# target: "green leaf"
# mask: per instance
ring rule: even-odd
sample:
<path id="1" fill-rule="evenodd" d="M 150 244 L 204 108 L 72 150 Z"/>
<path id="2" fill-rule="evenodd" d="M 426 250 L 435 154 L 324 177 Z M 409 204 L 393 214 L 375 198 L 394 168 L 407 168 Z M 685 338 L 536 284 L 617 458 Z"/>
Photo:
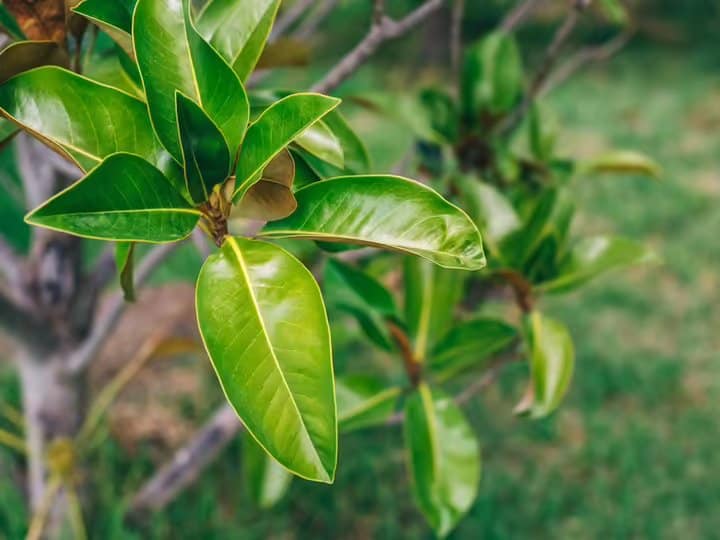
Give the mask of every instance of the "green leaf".
<path id="1" fill-rule="evenodd" d="M 622 26 L 626 25 L 631 20 L 627 9 L 620 0 L 600 0 L 598 6 L 607 19 L 613 23 Z"/>
<path id="2" fill-rule="evenodd" d="M 547 162 L 552 158 L 557 138 L 557 120 L 538 104 L 534 103 L 531 107 L 528 116 L 528 138 L 530 151 L 535 158 L 543 162 Z"/>
<path id="3" fill-rule="evenodd" d="M 469 213 L 478 225 L 483 234 L 485 241 L 496 245 L 508 235 L 521 227 L 521 221 L 511 202 L 495 187 L 472 176 L 461 176 L 456 179 Z"/>
<path id="4" fill-rule="evenodd" d="M 579 174 L 607 173 L 614 174 L 630 174 L 646 176 L 652 178 L 659 178 L 662 173 L 661 167 L 649 157 L 639 152 L 623 150 L 609 152 L 586 162 L 580 163 L 579 170 Z"/>
<path id="5" fill-rule="evenodd" d="M 18 39 L 27 39 L 14 17 L 10 14 L 5 6 L 0 2 L 0 28 L 7 30 L 11 37 Z"/>
<path id="6" fill-rule="evenodd" d="M 281 0 L 210 0 L 199 14 L 197 20 L 198 30 L 216 49 L 233 68 L 243 82 L 249 77 L 258 61 L 268 38 Z"/>
<path id="7" fill-rule="evenodd" d="M 19 129 L 16 125 L 9 121 L 3 118 L 0 118 L 0 150 L 2 150 L 14 137 L 19 131 Z"/>
<path id="8" fill-rule="evenodd" d="M 523 90 L 523 69 L 520 54 L 515 39 L 510 35 L 498 31 L 490 34 L 468 50 L 466 55 L 461 84 L 461 98 L 464 114 L 472 119 L 482 112 L 501 114 L 508 111 L 518 103 Z"/>
<path id="9" fill-rule="evenodd" d="M 176 93 L 176 98 L 178 125 L 182 150 L 183 164 L 187 189 L 194 202 L 199 203 L 207 201 L 214 187 L 226 180 L 230 172 L 231 160 L 230 152 L 220 131 L 212 121 L 195 102 L 180 93 Z"/>
<path id="10" fill-rule="evenodd" d="M 247 96 L 240 80 L 223 58 L 200 36 L 190 20 L 188 0 L 138 0 L 133 21 L 133 40 L 139 68 L 144 86 L 151 118 L 159 139 L 178 162 L 183 162 L 178 128 L 174 93 L 178 91 L 196 101 L 207 115 L 213 120 L 224 136 L 227 146 L 234 155 L 243 139 L 249 116 L 249 107 Z"/>
<path id="11" fill-rule="evenodd" d="M 0 52 L 0 84 L 4 82 L 18 74 L 42 66 L 53 65 L 63 67 L 67 67 L 69 63 L 67 52 L 57 43 L 53 41 L 21 41 L 10 44 Z"/>
<path id="12" fill-rule="evenodd" d="M 499 250 L 512 267 L 521 268 L 528 261 L 543 239 L 552 229 L 552 218 L 558 199 L 558 192 L 554 189 L 548 189 L 538 195 L 533 208 L 528 217 L 520 228 L 504 236 L 499 246 Z"/>
<path id="13" fill-rule="evenodd" d="M 201 214 L 188 204 L 161 172 L 138 156 L 120 153 L 109 157 L 79 181 L 53 197 L 26 216 L 26 223 L 88 238 L 130 242 L 134 241 L 158 243 L 176 241 L 189 236 Z"/>
<path id="14" fill-rule="evenodd" d="M 113 52 L 100 58 L 95 58 L 89 63 L 84 72 L 84 75 L 93 80 L 104 85 L 113 87 L 131 95 L 141 100 L 144 100 L 144 93 L 142 89 L 142 83 L 140 79 L 136 64 L 130 58 L 118 45 Z"/>
<path id="15" fill-rule="evenodd" d="M 293 213 L 298 206 L 292 190 L 295 174 L 295 162 L 290 152 L 284 149 L 272 159 L 263 171 L 259 181 L 252 185 L 241 200 L 239 204 L 234 207 L 230 218 L 243 218 L 270 221 L 284 218 Z"/>
<path id="16" fill-rule="evenodd" d="M 372 376 L 351 375 L 337 378 L 336 385 L 338 408 L 338 419 L 341 432 L 346 433 L 361 429 L 385 424 L 395 411 L 402 390 L 397 387 L 389 387 L 384 381 Z"/>
<path id="17" fill-rule="evenodd" d="M 563 324 L 557 321 L 546 317 L 537 312 L 533 312 L 528 316 L 527 323 L 526 339 L 530 356 L 531 380 L 528 391 L 523 399 L 516 407 L 514 413 L 519 414 L 528 414 L 533 418 L 539 418 L 549 415 L 559 406 L 568 389 L 573 373 L 575 357 L 573 344 L 569 332 Z"/>
<path id="18" fill-rule="evenodd" d="M 236 173 L 238 185 L 233 199 L 237 202 L 271 160 L 308 127 L 339 105 L 340 100 L 319 94 L 301 93 L 288 96 L 278 101 L 264 111 L 249 128 L 243 144 Z"/>
<path id="19" fill-rule="evenodd" d="M 220 251 L 208 257 L 198 277 L 196 307 L 201 335 L 226 396 L 251 434 L 267 452 L 293 473 L 310 480 L 331 483 L 334 477 L 337 457 L 337 423 L 329 328 L 319 289 L 311 274 L 298 260 L 282 249 L 271 244 L 228 236 Z"/>
<path id="20" fill-rule="evenodd" d="M 132 18 L 137 0 L 85 0 L 71 10 L 85 17 L 97 25 L 104 31 L 127 53 L 132 56 L 133 50 L 131 34 L 132 30 Z"/>
<path id="21" fill-rule="evenodd" d="M 422 361 L 438 340 L 443 337 L 453 324 L 454 312 L 463 292 L 465 274 L 437 267 L 425 260 L 413 258 L 406 258 L 404 270 L 405 298 L 405 319 L 414 347 L 414 355 L 417 360 Z"/>
<path id="22" fill-rule="evenodd" d="M 641 244 L 629 239 L 617 237 L 597 236 L 582 239 L 576 244 L 561 262 L 557 277 L 551 280 L 536 286 L 536 290 L 544 292 L 567 292 L 609 271 L 629 266 L 657 262 L 657 257 L 653 252 Z"/>
<path id="23" fill-rule="evenodd" d="M 42 67 L 22 74 L 0 85 L 0 113 L 12 119 L 34 135 L 71 158 L 84 170 L 89 170 L 114 153 L 125 152 L 141 156 L 162 170 L 167 170 L 171 159 L 155 136 L 147 114 L 146 105 L 133 96 L 57 67 Z"/>
<path id="24" fill-rule="evenodd" d="M 263 450 L 252 437 L 245 437 L 243 441 L 243 465 L 248 492 L 255 505 L 261 509 L 268 509 L 273 507 L 285 496 L 292 481 L 292 475 L 283 467 Z"/>
<path id="25" fill-rule="evenodd" d="M 363 174 L 369 172 L 370 168 L 370 159 L 367 148 L 363 142 L 347 122 L 341 113 L 336 109 L 329 113 L 324 117 L 323 121 L 330 129 L 339 142 L 342 148 L 344 159 L 344 168 L 348 173 L 357 174 Z"/>
<path id="26" fill-rule="evenodd" d="M 404 431 L 409 460 L 408 465 L 415 500 L 431 527 L 439 537 L 445 537 L 453 530 L 463 516 L 471 507 L 477 495 L 481 470 L 479 445 L 473 432 L 462 412 L 448 397 L 437 391 L 432 392 L 428 386 L 421 384 L 416 392 L 407 399 L 405 406 L 405 427 Z"/>
<path id="27" fill-rule="evenodd" d="M 286 219 L 269 224 L 260 234 L 267 237 L 288 238 L 306 238 L 323 241 L 375 246 L 418 255 L 444 267 L 478 270 L 486 265 L 479 232 L 468 216 L 431 189 L 414 181 L 394 176 L 352 176 L 331 179 L 311 184 L 295 193 L 299 208 Z"/>
<path id="28" fill-rule="evenodd" d="M 115 246 L 115 252 L 116 264 L 120 278 L 120 284 L 124 294 L 124 299 L 129 302 L 135 302 L 134 277 L 134 252 L 136 244 L 132 242 L 118 242 Z"/>
<path id="29" fill-rule="evenodd" d="M 451 144 L 457 141 L 459 133 L 459 114 L 454 100 L 446 93 L 442 91 L 434 89 L 426 89 L 421 92 L 420 98 L 421 102 L 426 109 L 428 113 L 432 127 L 446 143 Z"/>
<path id="30" fill-rule="evenodd" d="M 343 149 L 339 141 L 334 134 L 324 122 L 320 121 L 307 128 L 299 135 L 295 139 L 295 143 L 316 157 L 341 169 L 344 167 L 344 156 Z"/>
<path id="31" fill-rule="evenodd" d="M 429 359 L 429 365 L 430 369 L 444 379 L 455 376 L 466 369 L 480 366 L 489 358 L 504 350 L 514 342 L 518 334 L 514 327 L 502 321 L 494 319 L 481 318 L 468 321 L 455 326 L 433 349 Z"/>

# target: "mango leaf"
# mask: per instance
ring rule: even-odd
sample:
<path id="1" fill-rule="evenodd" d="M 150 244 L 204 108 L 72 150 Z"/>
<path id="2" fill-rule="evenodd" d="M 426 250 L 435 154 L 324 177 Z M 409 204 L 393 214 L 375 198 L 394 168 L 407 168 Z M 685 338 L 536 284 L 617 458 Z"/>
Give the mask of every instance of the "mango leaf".
<path id="1" fill-rule="evenodd" d="M 528 414 L 533 418 L 539 418 L 549 415 L 559 406 L 568 389 L 573 373 L 575 358 L 573 343 L 568 331 L 564 325 L 535 311 L 528 316 L 526 334 L 527 345 L 530 357 L 531 381 L 525 396 L 513 411 L 517 414 Z"/>
<path id="2" fill-rule="evenodd" d="M 633 151 L 626 151 L 620 150 L 607 153 L 586 162 L 579 163 L 579 174 L 603 173 L 620 174 L 630 174 L 646 176 L 657 179 L 661 176 L 662 170 L 658 164 L 644 154 Z"/>
<path id="3" fill-rule="evenodd" d="M 268 509 L 273 507 L 285 496 L 292 480 L 292 475 L 283 467 L 263 450 L 252 437 L 245 437 L 243 441 L 243 466 L 248 492 L 255 505 L 261 509 Z"/>
<path id="4" fill-rule="evenodd" d="M 473 432 L 462 412 L 448 397 L 436 390 L 432 391 L 424 382 L 407 400 L 405 406 L 405 426 L 404 431 L 409 460 L 408 464 L 414 498 L 429 524 L 438 536 L 443 538 L 449 534 L 472 505 L 477 495 L 481 470 L 479 445 Z"/>
<path id="5" fill-rule="evenodd" d="M 431 189 L 414 181 L 394 176 L 353 176 L 336 178 L 311 184 L 295 193 L 299 208 L 289 217 L 267 225 L 260 236 L 281 238 L 305 238 L 322 241 L 375 246 L 418 255 L 444 267 L 475 270 L 486 266 L 479 232 L 468 216 Z"/>
<path id="6" fill-rule="evenodd" d="M 485 361 L 510 346 L 518 336 L 516 329 L 512 326 L 500 320 L 484 318 L 480 318 L 461 323 L 453 328 L 433 349 L 428 362 L 430 369 L 443 379 L 452 377 L 467 369 L 482 366 Z"/>
<path id="7" fill-rule="evenodd" d="M 85 0 L 78 5 L 74 7 L 72 11 L 83 16 L 98 26 L 104 31 L 130 56 L 134 56 L 131 37 L 132 29 L 132 18 L 137 0 Z"/>
<path id="8" fill-rule="evenodd" d="M 207 201 L 215 186 L 225 181 L 229 174 L 231 165 L 231 156 L 222 134 L 218 128 L 213 122 L 194 101 L 180 93 L 176 93 L 176 102 L 178 123 L 187 190 L 194 202 L 199 203 Z"/>
<path id="9" fill-rule="evenodd" d="M 58 43 L 64 43 L 66 35 L 66 11 L 65 0 L 4 0 L 3 4 L 6 10 L 13 16 L 23 35 L 33 41 L 54 41 Z"/>
<path id="10" fill-rule="evenodd" d="M 544 292 L 567 292 L 607 272 L 628 266 L 656 262 L 657 258 L 653 252 L 641 244 L 629 239 L 617 237 L 598 236 L 581 239 L 560 263 L 557 277 L 551 280 L 536 286 L 536 290 Z"/>
<path id="11" fill-rule="evenodd" d="M 133 39 L 138 65 L 145 89 L 149 111 L 158 137 L 170 153 L 178 162 L 182 162 L 182 155 L 175 104 L 175 92 L 178 91 L 196 101 L 219 128 L 233 157 L 242 142 L 249 116 L 249 107 L 247 96 L 240 80 L 223 58 L 200 36 L 190 20 L 188 0 L 138 0 L 133 19 Z"/>
<path id="12" fill-rule="evenodd" d="M 343 151 L 344 161 L 344 168 L 348 173 L 357 174 L 366 174 L 371 168 L 369 153 L 364 143 L 350 126 L 342 114 L 336 108 L 323 118 L 323 122 L 327 125 L 340 143 Z"/>
<path id="13" fill-rule="evenodd" d="M 338 419 L 341 432 L 346 433 L 360 429 L 377 426 L 385 424 L 395 411 L 402 390 L 398 387 L 391 387 L 377 377 L 357 375 L 347 375 L 336 379 L 336 387 L 338 406 Z"/>
<path id="14" fill-rule="evenodd" d="M 426 89 L 421 92 L 420 98 L 421 102 L 426 109 L 430 119 L 431 126 L 446 143 L 451 144 L 456 143 L 459 133 L 459 127 L 460 123 L 459 112 L 454 100 L 446 93 L 442 91 L 434 89 Z"/>
<path id="15" fill-rule="evenodd" d="M 297 209 L 297 203 L 292 190 L 295 174 L 295 161 L 288 150 L 284 149 L 272 159 L 263 171 L 259 181 L 252 185 L 238 205 L 233 208 L 230 218 L 243 218 L 270 221 L 285 218 Z"/>
<path id="16" fill-rule="evenodd" d="M 319 121 L 309 127 L 295 138 L 295 143 L 316 157 L 341 169 L 344 167 L 344 156 L 343 149 L 339 141 L 327 125 L 321 121 Z"/>
<path id="17" fill-rule="evenodd" d="M 0 150 L 2 150 L 14 137 L 19 131 L 19 129 L 16 125 L 9 121 L 3 118 L 0 118 Z"/>
<path id="18" fill-rule="evenodd" d="M 8 117 L 34 135 L 69 157 L 86 171 L 97 165 L 112 153 L 123 152 L 135 154 L 142 157 L 162 170 L 169 169 L 171 159 L 155 136 L 147 114 L 146 105 L 135 97 L 57 67 L 43 67 L 18 75 L 0 86 L 0 113 Z"/>
<path id="19" fill-rule="evenodd" d="M 272 244 L 227 236 L 221 250 L 208 258 L 198 276 L 196 306 L 201 335 L 226 396 L 251 434 L 269 454 L 293 473 L 306 479 L 329 483 L 333 481 L 337 457 L 337 423 L 330 339 L 327 318 L 319 289 L 312 275 L 298 260 L 282 249 Z"/>
<path id="20" fill-rule="evenodd" d="M 124 153 L 118 153 L 110 156 L 78 182 L 53 197 L 26 216 L 26 223 L 88 238 L 128 242 L 133 241 L 159 243 L 181 240 L 189 235 L 199 219 L 200 212 L 190 206 L 161 172 L 138 156 Z"/>
<path id="21" fill-rule="evenodd" d="M 414 356 L 419 361 L 425 360 L 427 354 L 439 339 L 443 337 L 453 324 L 454 311 L 463 293 L 465 274 L 460 272 L 452 271 L 438 267 L 423 259 L 406 258 L 404 268 L 405 300 L 405 321 L 414 346 Z"/>
<path id="22" fill-rule="evenodd" d="M 326 266 L 324 278 L 325 293 L 326 301 L 341 310 L 354 316 L 360 326 L 372 341 L 385 350 L 392 350 L 392 340 L 387 326 L 386 319 L 396 317 L 397 311 L 394 300 L 388 290 L 373 278 L 360 270 L 335 260 L 329 260 Z"/>
<path id="23" fill-rule="evenodd" d="M 0 28 L 4 29 L 8 34 L 11 37 L 15 39 L 22 40 L 26 39 L 26 37 L 22 31 L 14 17 L 10 13 L 7 8 L 0 2 Z"/>
<path id="24" fill-rule="evenodd" d="M 116 46 L 114 51 L 99 58 L 95 58 L 89 63 L 84 72 L 84 75 L 93 80 L 104 85 L 113 87 L 144 101 L 144 93 L 142 89 L 142 85 L 136 65 L 120 47 Z"/>
<path id="25" fill-rule="evenodd" d="M 12 43 L 0 52 L 0 83 L 4 83 L 9 79 L 18 74 L 40 66 L 51 65 L 67 67 L 69 63 L 67 52 L 58 43 L 51 41 L 23 41 Z"/>
<path id="26" fill-rule="evenodd" d="M 480 113 L 502 114 L 514 107 L 521 97 L 523 90 L 523 71 L 522 62 L 515 39 L 510 35 L 499 31 L 490 34 L 468 50 L 463 69 L 461 83 L 461 98 L 464 114 L 473 120 Z"/>
<path id="27" fill-rule="evenodd" d="M 115 246 L 115 256 L 118 273 L 120 277 L 120 284 L 124 294 L 124 299 L 129 302 L 135 302 L 134 277 L 134 252 L 136 244 L 132 242 L 118 242 Z"/>
<path id="28" fill-rule="evenodd" d="M 558 199 L 557 189 L 547 189 L 537 197 L 533 208 L 528 217 L 520 228 L 504 236 L 499 245 L 499 250 L 505 260 L 514 268 L 521 268 L 530 258 L 544 238 L 552 229 L 552 218 Z"/>
<path id="29" fill-rule="evenodd" d="M 197 27 L 202 36 L 209 41 L 231 66 L 243 81 L 247 80 L 261 56 L 280 5 L 280 0 L 209 0 L 197 16 Z"/>
<path id="30" fill-rule="evenodd" d="M 301 93 L 288 96 L 278 101 L 264 111 L 249 128 L 243 144 L 236 173 L 238 186 L 232 199 L 237 203 L 251 186 L 261 172 L 275 156 L 284 150 L 286 146 L 306 129 L 340 104 L 338 99 L 311 93 Z"/>
<path id="31" fill-rule="evenodd" d="M 290 147 L 290 152 L 293 158 L 296 168 L 294 185 L 297 190 L 312 183 L 319 181 L 322 178 L 308 162 L 307 153 L 298 149 Z"/>

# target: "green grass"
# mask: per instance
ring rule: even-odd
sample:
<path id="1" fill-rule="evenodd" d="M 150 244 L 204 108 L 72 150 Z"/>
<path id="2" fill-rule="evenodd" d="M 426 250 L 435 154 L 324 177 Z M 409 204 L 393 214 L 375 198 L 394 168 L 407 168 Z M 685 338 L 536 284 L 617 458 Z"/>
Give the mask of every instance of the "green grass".
<path id="1" fill-rule="evenodd" d="M 571 391 L 564 408 L 548 419 L 537 423 L 513 417 L 510 411 L 521 390 L 522 370 L 518 367 L 472 406 L 471 416 L 483 443 L 483 476 L 479 500 L 453 536 L 461 539 L 570 538 L 720 539 L 720 454 L 717 450 L 720 377 L 720 309 L 720 203 L 720 64 L 703 50 L 673 51 L 650 49 L 628 52 L 609 66 L 586 72 L 553 95 L 548 102 L 557 113 L 564 132 L 560 145 L 567 154 L 588 156 L 608 148 L 637 148 L 655 157 L 665 169 L 661 182 L 629 177 L 579 179 L 575 187 L 583 209 L 577 232 L 616 232 L 650 243 L 665 260 L 661 266 L 616 273 L 572 295 L 545 299 L 543 309 L 568 323 L 576 342 L 578 363 Z M 397 429 L 356 433 L 342 439 L 339 477 L 334 487 L 294 481 L 289 496 L 275 509 L 263 513 L 253 509 L 242 488 L 238 443 L 233 444 L 194 488 L 139 529 L 129 530 L 121 521 L 123 499 L 153 467 L 148 455 L 128 456 L 114 443 L 108 442 L 92 464 L 101 497 L 90 524 L 95 538 L 430 538 L 428 530 L 412 504 L 402 461 L 401 437 Z M 20 538 L 25 513 L 20 497 L 5 477 L 0 475 L 0 537 Z M 373 121 L 361 126 L 383 166 L 391 158 Z M 0 378 L 1 394 L 16 402 L 19 394 L 12 376 Z M 178 262 L 180 268 L 197 264 L 189 254 Z"/>

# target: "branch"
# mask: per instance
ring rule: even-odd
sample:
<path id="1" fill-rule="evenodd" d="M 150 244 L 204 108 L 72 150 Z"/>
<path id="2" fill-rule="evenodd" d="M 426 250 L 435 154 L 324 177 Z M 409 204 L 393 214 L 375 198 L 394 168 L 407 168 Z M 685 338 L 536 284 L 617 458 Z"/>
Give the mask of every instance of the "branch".
<path id="1" fill-rule="evenodd" d="M 336 88 L 373 55 L 382 44 L 386 41 L 398 38 L 408 32 L 421 23 L 428 17 L 442 7 L 444 0 L 428 0 L 398 22 L 384 15 L 379 16 L 376 9 L 374 20 L 369 32 L 363 40 L 332 68 L 325 78 L 315 84 L 310 90 L 321 93 L 327 93 Z"/>
<path id="2" fill-rule="evenodd" d="M 462 57 L 462 25 L 465 8 L 465 0 L 455 0 L 451 15 L 450 40 L 450 52 L 452 69 L 456 80 L 458 80 Z"/>
<path id="3" fill-rule="evenodd" d="M 67 367 L 68 373 L 77 374 L 87 367 L 89 363 L 93 360 L 117 325 L 128 304 L 124 299 L 123 293 L 121 291 L 114 294 L 107 312 L 103 319 L 97 322 L 90 334 L 77 351 L 70 357 Z M 138 288 L 143 285 L 162 262 L 164 262 L 181 244 L 177 242 L 172 244 L 165 244 L 154 247 L 142 260 L 135 273 L 135 286 Z"/>
<path id="4" fill-rule="evenodd" d="M 140 517 L 150 511 L 155 511 L 164 507 L 181 492 L 195 481 L 206 467 L 212 462 L 233 437 L 244 428 L 231 406 L 225 403 L 215 413 L 209 423 L 198 432 L 187 445 L 177 451 L 171 461 L 159 469 L 132 499 L 129 512 L 132 518 Z"/>
<path id="5" fill-rule="evenodd" d="M 521 0 L 506 16 L 502 21 L 499 26 L 502 31 L 509 33 L 515 30 L 544 0 Z"/>

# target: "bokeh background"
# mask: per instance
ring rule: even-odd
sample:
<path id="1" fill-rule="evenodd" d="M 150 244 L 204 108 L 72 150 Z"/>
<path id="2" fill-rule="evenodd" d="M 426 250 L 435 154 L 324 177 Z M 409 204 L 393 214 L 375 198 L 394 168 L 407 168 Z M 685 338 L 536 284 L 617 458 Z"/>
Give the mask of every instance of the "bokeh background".
<path id="1" fill-rule="evenodd" d="M 522 381 L 523 369 L 512 370 L 467 409 L 483 444 L 483 475 L 479 498 L 452 538 L 663 538 L 720 539 L 720 463 L 718 419 L 720 415 L 720 125 L 720 3 L 716 0 L 639 0 L 632 3 L 639 29 L 631 44 L 611 61 L 590 65 L 545 98 L 560 127 L 562 153 L 585 158 L 613 148 L 635 148 L 653 157 L 664 169 L 659 182 L 637 177 L 584 177 L 573 185 L 581 208 L 576 228 L 585 233 L 613 232 L 647 242 L 662 256 L 663 264 L 612 274 L 571 295 L 543 300 L 545 312 L 567 322 L 577 346 L 577 369 L 567 403 L 548 419 L 534 423 L 511 415 Z M 363 431 L 342 438 L 339 476 L 334 487 L 294 481 L 287 497 L 272 510 L 259 511 L 250 504 L 241 480 L 240 439 L 231 444 L 195 486 L 137 530 L 122 523 L 124 504 L 142 480 L 196 429 L 222 399 L 205 358 L 189 358 L 185 361 L 157 362 L 142 373 L 113 408 L 99 452 L 95 453 L 87 473 L 100 496 L 89 523 L 93 538 L 425 538 L 431 535 L 412 503 L 404 468 L 401 432 L 391 429 Z M 406 39 L 389 45 L 338 91 L 348 96 L 381 90 L 412 94 L 424 85 L 447 81 L 446 19 L 439 17 Z M 192 286 L 200 261 L 189 246 L 174 257 L 131 311 L 91 376 L 100 384 L 132 354 L 132 344 L 149 332 L 158 317 L 178 316 L 179 325 L 193 328 Z M 311 39 L 313 66 L 281 71 L 268 82 L 303 89 L 365 33 L 370 2 L 345 0 Z M 413 143 L 409 131 L 392 120 L 350 106 L 347 111 L 371 150 L 377 171 L 392 170 Z M 19 458 L 0 447 L 0 538 L 21 538 L 29 515 L 12 472 Z M 0 154 L 0 228 L 19 249 L 27 248 L 29 235 L 17 202 L 18 181 L 11 148 Z M 517 32 L 526 65 L 534 66 L 551 36 L 565 2 L 548 0 L 536 17 Z M 465 39 L 470 42 L 493 28 L 513 1 L 468 1 Z M 337 320 L 337 362 L 349 365 L 381 361 L 353 344 L 358 330 Z M 19 388 L 6 344 L 0 342 L 0 394 L 2 403 L 19 408 Z M 615 29 L 586 23 L 573 41 L 578 44 L 602 41 Z M 401 12 L 413 2 L 388 1 L 391 11 Z"/>

